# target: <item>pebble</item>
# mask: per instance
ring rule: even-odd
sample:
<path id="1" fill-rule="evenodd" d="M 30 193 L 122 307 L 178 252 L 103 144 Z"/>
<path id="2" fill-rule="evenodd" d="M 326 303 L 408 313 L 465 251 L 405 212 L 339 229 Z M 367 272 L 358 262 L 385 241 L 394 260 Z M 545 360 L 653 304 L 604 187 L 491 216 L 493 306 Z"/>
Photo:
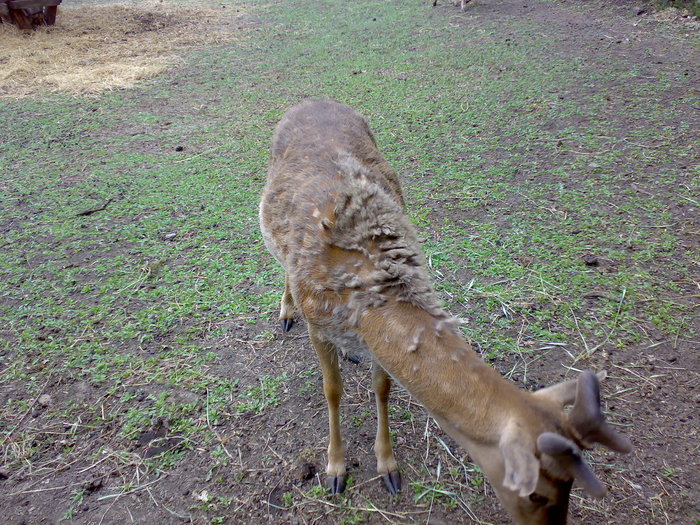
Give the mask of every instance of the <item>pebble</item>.
<path id="1" fill-rule="evenodd" d="M 43 406 L 46 407 L 52 404 L 52 399 L 50 395 L 46 394 L 42 394 L 38 399 L 38 403 Z"/>

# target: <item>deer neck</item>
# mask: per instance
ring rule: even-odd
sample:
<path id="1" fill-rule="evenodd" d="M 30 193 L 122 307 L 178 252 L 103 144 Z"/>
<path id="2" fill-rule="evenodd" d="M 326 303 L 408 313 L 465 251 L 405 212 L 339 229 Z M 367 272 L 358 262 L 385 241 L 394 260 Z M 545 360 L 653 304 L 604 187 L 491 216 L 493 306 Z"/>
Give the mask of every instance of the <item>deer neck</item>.
<path id="1" fill-rule="evenodd" d="M 459 334 L 454 322 L 445 316 L 436 316 L 408 303 L 389 300 L 386 305 L 371 310 L 363 315 L 359 325 L 359 331 L 365 343 L 381 366 L 424 405 L 452 437 L 469 449 L 483 445 L 489 446 L 497 443 L 506 425 L 515 420 L 524 422 L 537 421 L 542 412 L 551 412 L 529 394 L 501 377 L 499 373 L 485 363 Z"/>

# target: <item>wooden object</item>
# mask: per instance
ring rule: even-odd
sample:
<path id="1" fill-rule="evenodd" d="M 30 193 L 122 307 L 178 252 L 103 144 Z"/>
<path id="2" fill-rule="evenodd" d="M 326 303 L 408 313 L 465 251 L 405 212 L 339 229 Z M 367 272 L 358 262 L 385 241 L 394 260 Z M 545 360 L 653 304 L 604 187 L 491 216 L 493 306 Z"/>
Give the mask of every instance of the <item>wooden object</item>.
<path id="1" fill-rule="evenodd" d="M 61 4 L 62 0 L 0 0 L 0 20 L 4 23 L 12 23 L 16 25 L 21 29 L 30 30 L 39 25 L 54 25 L 57 11 L 57 7 Z"/>

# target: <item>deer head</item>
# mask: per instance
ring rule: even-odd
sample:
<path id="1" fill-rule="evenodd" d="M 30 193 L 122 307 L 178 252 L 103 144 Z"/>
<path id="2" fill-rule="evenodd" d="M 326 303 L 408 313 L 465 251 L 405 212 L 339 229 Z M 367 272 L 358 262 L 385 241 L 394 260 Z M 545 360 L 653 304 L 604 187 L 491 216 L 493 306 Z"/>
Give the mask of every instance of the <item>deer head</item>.
<path id="1" fill-rule="evenodd" d="M 575 481 L 592 497 L 599 498 L 605 495 L 606 489 L 585 462 L 581 450 L 591 448 L 596 442 L 614 451 L 624 453 L 631 451 L 632 445 L 629 439 L 615 432 L 605 419 L 600 406 L 599 379 L 605 378 L 606 372 L 595 374 L 587 370 L 577 379 L 558 384 L 530 394 L 536 399 L 555 406 L 560 410 L 573 402 L 573 408 L 564 415 L 561 432 L 547 431 L 534 435 L 528 431 L 531 422 L 509 421 L 501 435 L 497 448 L 476 445 L 467 447 L 490 479 L 500 500 L 517 525 L 557 525 L 566 523 L 570 490 Z"/>

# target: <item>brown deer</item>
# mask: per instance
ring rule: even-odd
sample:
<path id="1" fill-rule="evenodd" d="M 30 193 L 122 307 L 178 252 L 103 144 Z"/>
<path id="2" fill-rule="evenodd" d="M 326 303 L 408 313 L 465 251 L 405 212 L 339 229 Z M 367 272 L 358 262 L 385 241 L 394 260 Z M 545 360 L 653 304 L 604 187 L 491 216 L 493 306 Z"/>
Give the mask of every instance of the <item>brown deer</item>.
<path id="1" fill-rule="evenodd" d="M 328 482 L 332 494 L 343 492 L 347 479 L 339 417 L 342 386 L 337 353 L 364 353 L 372 359 L 378 421 L 375 445 L 377 468 L 391 494 L 401 489 L 401 479 L 390 441 L 387 412 L 390 377 L 405 387 L 479 464 L 494 487 L 499 498 L 517 524 L 564 524 L 566 520 L 570 488 L 575 478 L 595 498 L 604 495 L 605 489 L 582 459 L 582 451 L 597 442 L 623 454 L 631 450 L 631 441 L 615 432 L 605 421 L 600 406 L 598 379 L 605 375 L 586 372 L 577 378 L 533 393 L 519 389 L 486 364 L 461 336 L 453 319 L 444 311 L 430 283 L 426 264 L 413 227 L 406 214 L 398 177 L 378 150 L 366 120 L 348 106 L 329 100 L 307 100 L 290 109 L 278 124 L 273 141 L 267 184 L 262 195 L 260 218 L 265 245 L 286 270 L 280 317 L 283 330 L 290 330 L 296 311 L 306 319 L 310 338 L 320 360 L 329 415 Z M 562 407 L 573 403 L 573 407 L 567 414 Z"/>

